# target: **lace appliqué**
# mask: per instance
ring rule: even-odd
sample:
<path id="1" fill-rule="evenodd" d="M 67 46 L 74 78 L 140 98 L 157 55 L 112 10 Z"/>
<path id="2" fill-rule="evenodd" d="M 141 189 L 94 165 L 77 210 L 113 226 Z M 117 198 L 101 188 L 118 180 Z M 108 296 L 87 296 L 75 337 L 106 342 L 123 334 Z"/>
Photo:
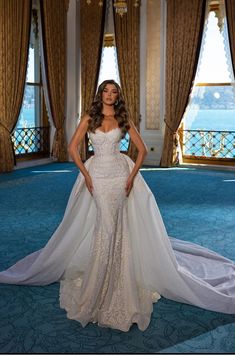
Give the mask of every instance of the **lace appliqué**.
<path id="1" fill-rule="evenodd" d="M 93 195 L 96 206 L 96 221 L 93 241 L 91 249 L 90 262 L 86 271 L 82 276 L 77 272 L 77 278 L 71 280 L 67 278 L 61 281 L 60 292 L 60 304 L 62 308 L 66 309 L 68 318 L 79 320 L 84 327 L 88 322 L 96 322 L 101 326 L 116 328 L 127 332 L 132 324 L 136 322 L 141 330 L 146 329 L 149 323 L 152 310 L 152 303 L 161 297 L 157 294 L 142 288 L 137 284 L 135 275 L 131 249 L 128 238 L 127 199 L 125 192 L 125 187 L 129 172 L 128 165 L 119 150 L 120 130 L 115 129 L 108 133 L 91 134 L 95 151 L 95 156 L 91 164 L 89 172 L 92 178 L 94 190 Z"/>

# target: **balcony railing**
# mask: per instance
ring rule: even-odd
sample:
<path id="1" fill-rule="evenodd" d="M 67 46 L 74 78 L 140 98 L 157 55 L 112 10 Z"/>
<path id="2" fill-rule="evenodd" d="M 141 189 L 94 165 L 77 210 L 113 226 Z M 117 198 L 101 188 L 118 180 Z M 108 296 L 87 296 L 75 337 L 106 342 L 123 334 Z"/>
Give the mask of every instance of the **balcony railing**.
<path id="1" fill-rule="evenodd" d="M 235 131 L 219 131 L 197 130 L 179 130 L 181 144 L 183 155 L 183 157 L 208 158 L 221 159 L 235 159 Z"/>
<path id="2" fill-rule="evenodd" d="M 33 155 L 38 154 L 41 156 L 49 156 L 50 150 L 50 127 L 32 127 L 28 128 L 19 128 L 14 131 L 11 136 L 14 148 L 15 155 L 18 157 L 28 155 Z"/>

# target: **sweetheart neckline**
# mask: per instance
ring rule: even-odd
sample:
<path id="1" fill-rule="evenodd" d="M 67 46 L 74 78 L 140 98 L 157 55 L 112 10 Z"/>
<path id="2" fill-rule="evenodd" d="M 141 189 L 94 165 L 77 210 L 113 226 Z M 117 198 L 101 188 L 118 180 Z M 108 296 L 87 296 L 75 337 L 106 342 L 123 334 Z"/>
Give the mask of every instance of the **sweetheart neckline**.
<path id="1" fill-rule="evenodd" d="M 107 132 L 97 129 L 96 128 L 96 132 L 100 132 L 104 134 L 110 133 L 111 132 L 117 129 L 121 130 L 119 129 L 121 128 L 117 127 L 112 129 L 108 131 L 105 131 Z"/>

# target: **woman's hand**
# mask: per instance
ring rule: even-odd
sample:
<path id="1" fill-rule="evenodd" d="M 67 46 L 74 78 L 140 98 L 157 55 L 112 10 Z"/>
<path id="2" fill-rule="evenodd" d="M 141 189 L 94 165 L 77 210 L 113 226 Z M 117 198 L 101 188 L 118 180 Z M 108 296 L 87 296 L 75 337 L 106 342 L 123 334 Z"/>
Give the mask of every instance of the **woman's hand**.
<path id="1" fill-rule="evenodd" d="M 130 175 L 127 180 L 125 189 L 126 193 L 126 196 L 129 196 L 131 190 L 133 186 L 134 181 L 134 177 L 131 175 Z"/>
<path id="2" fill-rule="evenodd" d="M 87 188 L 91 195 L 93 195 L 93 186 L 91 177 L 88 175 L 86 175 L 85 180 L 85 181 Z"/>

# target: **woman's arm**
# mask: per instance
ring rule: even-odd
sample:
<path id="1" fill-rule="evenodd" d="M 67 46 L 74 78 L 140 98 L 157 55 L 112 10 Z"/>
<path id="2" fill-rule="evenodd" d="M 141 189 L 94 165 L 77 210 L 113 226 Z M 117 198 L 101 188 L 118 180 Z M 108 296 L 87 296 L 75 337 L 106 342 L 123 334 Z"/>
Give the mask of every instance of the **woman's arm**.
<path id="1" fill-rule="evenodd" d="M 138 154 L 135 165 L 133 169 L 128 178 L 126 185 L 126 195 L 128 196 L 132 188 L 134 179 L 143 163 L 145 157 L 148 151 L 146 146 L 132 121 L 129 121 L 130 127 L 129 131 L 128 132 L 132 141 L 136 147 L 138 151 Z"/>
<path id="2" fill-rule="evenodd" d="M 92 189 L 93 189 L 91 177 L 90 177 L 89 173 L 83 163 L 80 156 L 78 149 L 78 147 L 82 141 L 82 140 L 86 133 L 88 128 L 88 123 L 90 118 L 89 115 L 85 115 L 81 120 L 70 142 L 68 147 L 68 151 L 76 165 L 77 165 L 80 171 L 84 176 L 85 177 L 86 185 L 90 193 L 92 194 Z"/>

